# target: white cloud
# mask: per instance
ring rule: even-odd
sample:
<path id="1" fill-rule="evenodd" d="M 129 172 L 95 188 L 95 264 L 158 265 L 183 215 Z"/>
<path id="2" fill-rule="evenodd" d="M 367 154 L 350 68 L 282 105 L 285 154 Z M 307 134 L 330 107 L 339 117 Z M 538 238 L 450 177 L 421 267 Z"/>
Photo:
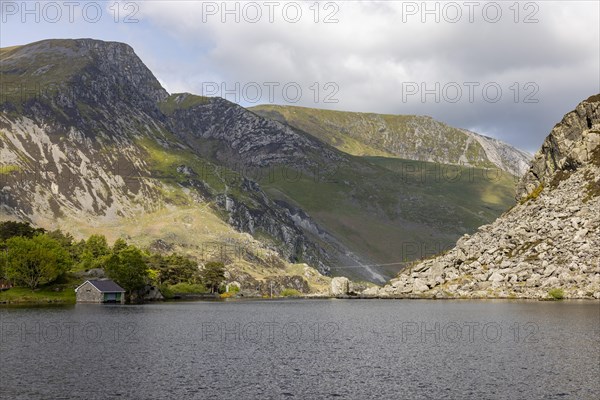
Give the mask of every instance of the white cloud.
<path id="1" fill-rule="evenodd" d="M 409 15 L 405 12 L 415 6 L 422 8 L 423 2 L 378 1 L 320 2 L 319 23 L 314 23 L 314 1 L 296 2 L 302 5 L 302 18 L 296 23 L 287 22 L 282 12 L 287 1 L 276 2 L 273 24 L 268 21 L 268 2 L 137 1 L 139 24 L 90 24 L 86 26 L 8 25 L 2 28 L 3 43 L 18 40 L 57 37 L 92 37 L 129 42 L 171 92 L 186 91 L 201 93 L 205 82 L 225 82 L 230 89 L 236 81 L 240 84 L 274 82 L 298 82 L 304 91 L 298 105 L 358 111 L 426 114 L 460 127 L 480 127 L 491 134 L 531 151 L 536 149 L 555 122 L 583 98 L 600 91 L 600 35 L 599 6 L 597 2 L 573 1 L 518 2 L 520 22 L 534 10 L 538 23 L 514 23 L 513 1 L 496 2 L 502 7 L 502 18 L 496 23 L 486 22 L 481 11 L 487 3 L 481 3 L 475 10 L 473 23 L 468 22 L 468 9 L 464 2 L 426 2 L 429 9 L 435 6 L 448 10 L 447 18 L 453 17 L 452 4 L 460 5 L 462 19 L 457 23 L 435 22 L 431 14 L 423 24 L 420 13 Z M 451 103 L 441 98 L 438 104 L 430 94 L 423 103 L 419 94 L 403 99 L 402 89 L 410 82 L 423 83 L 429 88 L 455 82 L 464 89 L 460 102 Z M 224 15 L 226 22 L 221 22 L 223 5 L 248 11 L 247 17 L 252 17 L 252 4 L 259 4 L 263 18 L 257 23 L 246 23 L 242 14 L 240 23 L 235 23 L 231 14 Z M 502 100 L 494 104 L 486 103 L 480 89 L 488 82 L 497 82 L 503 90 Z M 537 104 L 523 104 L 527 82 L 534 82 L 539 89 Z M 338 103 L 323 103 L 324 96 L 332 91 L 324 88 L 326 82 L 334 82 L 339 86 Z M 464 82 L 480 82 L 474 101 L 469 102 Z M 335 10 L 338 23 L 326 24 L 322 19 Z M 520 84 L 519 102 L 514 104 L 514 81 Z M 314 103 L 314 82 L 320 82 L 319 102 Z M 275 102 L 285 103 L 280 87 L 276 92 Z M 264 101 L 268 101 L 268 88 L 263 86 Z M 214 15 L 206 13 L 216 7 L 220 10 Z M 293 6 L 286 17 L 293 17 Z"/>

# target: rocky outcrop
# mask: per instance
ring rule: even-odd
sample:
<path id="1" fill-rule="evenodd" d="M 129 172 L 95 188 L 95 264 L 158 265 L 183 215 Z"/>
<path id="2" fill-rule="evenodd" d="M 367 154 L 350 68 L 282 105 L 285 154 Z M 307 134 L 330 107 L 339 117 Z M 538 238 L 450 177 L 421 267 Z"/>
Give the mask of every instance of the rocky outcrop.
<path id="1" fill-rule="evenodd" d="M 547 298 L 551 296 L 570 298 L 600 298 L 600 196 L 600 96 L 593 96 L 580 104 L 557 124 L 535 156 L 530 169 L 521 180 L 517 197 L 521 202 L 492 223 L 481 227 L 476 234 L 463 236 L 453 249 L 442 255 L 416 264 L 404 270 L 386 286 L 378 290 L 370 289 L 367 294 L 385 297 L 423 297 L 446 298 L 456 297 L 479 298 Z"/>
<path id="2" fill-rule="evenodd" d="M 239 293 L 245 297 L 252 297 L 271 296 L 276 297 L 281 296 L 283 291 L 287 289 L 291 289 L 296 291 L 301 294 L 307 294 L 315 292 L 306 278 L 302 276 L 296 275 L 268 276 L 263 279 L 256 279 L 249 274 L 237 273 L 235 276 L 236 281 L 231 281 L 229 285 L 233 284 L 239 288 Z"/>
<path id="3" fill-rule="evenodd" d="M 521 180 L 517 189 L 517 201 L 528 195 L 541 185 L 548 186 L 553 178 L 559 179 L 563 177 L 585 165 L 596 162 L 598 157 L 598 147 L 600 143 L 600 119 L 598 111 L 598 103 L 600 99 L 600 95 L 595 95 L 581 103 L 574 111 L 567 114 L 560 123 L 556 125 L 552 132 L 545 140 L 541 148 L 535 155 L 531 163 L 531 167 Z"/>
<path id="4" fill-rule="evenodd" d="M 488 160 L 498 168 L 511 174 L 518 177 L 522 176 L 528 169 L 531 158 L 531 154 L 515 148 L 512 146 L 499 140 L 485 136 L 466 130 L 461 130 L 466 134 L 476 140 L 483 149 Z"/>
<path id="5" fill-rule="evenodd" d="M 328 273 L 330 264 L 332 260 L 323 249 L 309 239 L 301 228 L 291 216 L 286 208 L 280 207 L 269 199 L 262 191 L 259 186 L 244 178 L 248 192 L 256 192 L 252 199 L 256 202 L 252 208 L 232 196 L 223 195 L 217 196 L 216 202 L 228 215 L 228 223 L 237 229 L 254 235 L 260 232 L 265 233 L 278 241 L 279 245 L 274 250 L 278 251 L 285 259 L 295 262 L 303 260 L 307 261 L 321 272 Z"/>
<path id="6" fill-rule="evenodd" d="M 268 295 L 279 296 L 286 289 L 292 289 L 304 294 L 310 293 L 311 291 L 310 287 L 306 279 L 301 276 L 296 275 L 294 276 L 270 276 L 260 283 L 259 290 L 262 294 Z"/>
<path id="7" fill-rule="evenodd" d="M 159 287 L 147 285 L 142 291 L 141 298 L 142 296 L 143 301 L 157 301 L 164 300 L 164 297 L 158 288 Z"/>
<path id="8" fill-rule="evenodd" d="M 348 278 L 344 277 L 334 277 L 331 282 L 331 287 L 330 291 L 332 296 L 345 296 L 349 294 L 350 290 L 350 282 Z"/>
<path id="9" fill-rule="evenodd" d="M 234 103 L 221 98 L 211 98 L 187 108 L 177 108 L 167 120 L 171 130 L 199 153 L 237 170 L 242 167 L 266 167 L 278 165 L 305 170 L 317 167 L 316 160 L 311 155 L 318 151 L 322 160 L 339 163 L 346 161 L 344 156 L 309 135 L 296 131 L 288 126 L 259 116 Z M 218 140 L 220 144 L 216 149 L 205 146 L 208 141 Z M 193 96 L 189 94 L 175 94 L 174 96 Z"/>

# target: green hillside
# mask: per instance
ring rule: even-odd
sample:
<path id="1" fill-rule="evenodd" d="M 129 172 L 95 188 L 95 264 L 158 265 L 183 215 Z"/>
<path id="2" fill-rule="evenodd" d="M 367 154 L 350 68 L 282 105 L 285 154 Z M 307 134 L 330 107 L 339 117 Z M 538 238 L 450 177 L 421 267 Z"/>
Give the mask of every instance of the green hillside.
<path id="1" fill-rule="evenodd" d="M 384 156 L 450 163 L 459 163 L 462 157 L 474 165 L 485 167 L 495 166 L 486 159 L 484 150 L 479 143 L 472 141 L 460 130 L 434 120 L 428 116 L 405 115 L 393 115 L 337 111 L 298 107 L 270 105 L 261 105 L 250 109 L 260 115 L 278 120 L 300 129 L 349 154 L 360 156 Z"/>
<path id="2" fill-rule="evenodd" d="M 497 168 L 518 176 L 522 175 L 528 167 L 531 155 L 496 139 L 484 136 L 462 129 L 455 128 L 428 116 L 380 114 L 326 110 L 293 106 L 261 105 L 250 109 L 261 116 L 279 121 L 306 132 L 346 153 L 359 156 L 379 156 L 424 161 L 438 162 L 443 164 L 464 165 L 485 168 Z"/>
<path id="3" fill-rule="evenodd" d="M 493 220 L 514 204 L 514 176 L 499 170 L 490 170 L 380 157 L 356 157 L 352 166 L 339 168 L 320 179 L 304 174 L 299 178 L 285 170 L 292 179 L 283 179 L 281 174 L 279 179 L 265 179 L 260 183 L 273 198 L 287 202 L 308 212 L 313 219 L 358 255 L 362 255 L 372 263 L 382 265 L 373 268 L 386 277 L 402 268 L 404 262 L 436 254 L 452 246 L 458 237 L 465 233 L 474 232 L 476 228 Z M 361 274 L 357 263 L 331 267 L 334 274 L 356 277 Z"/>

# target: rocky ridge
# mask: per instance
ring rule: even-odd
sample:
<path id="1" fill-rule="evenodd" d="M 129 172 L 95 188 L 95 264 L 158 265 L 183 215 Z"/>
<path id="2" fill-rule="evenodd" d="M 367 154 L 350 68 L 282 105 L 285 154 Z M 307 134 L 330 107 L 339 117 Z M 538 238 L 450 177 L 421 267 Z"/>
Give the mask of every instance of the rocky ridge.
<path id="1" fill-rule="evenodd" d="M 278 165 L 304 170 L 316 167 L 316 158 L 329 162 L 341 163 L 348 162 L 343 154 L 335 151 L 312 137 L 279 122 L 260 117 L 238 105 L 220 98 L 206 98 L 206 100 L 188 108 L 179 108 L 169 115 L 168 124 L 171 130 L 199 153 L 235 169 L 246 167 L 260 168 Z M 209 141 L 217 141 L 228 144 L 215 149 L 205 145 Z M 187 98 L 195 96 L 188 93 L 171 95 L 178 97 L 180 102 L 185 102 Z"/>
<path id="2" fill-rule="evenodd" d="M 519 177 L 523 175 L 528 169 L 531 158 L 531 154 L 515 148 L 497 139 L 482 135 L 466 130 L 461 130 L 466 134 L 476 140 L 483 149 L 488 160 L 498 168 Z"/>
<path id="3" fill-rule="evenodd" d="M 478 298 L 548 298 L 552 296 L 570 298 L 600 298 L 600 96 L 596 95 L 582 102 L 556 125 L 536 154 L 529 170 L 521 180 L 517 196 L 519 203 L 491 224 L 483 226 L 473 235 L 464 235 L 452 250 L 434 258 L 415 264 L 404 270 L 384 288 L 370 288 L 362 294 L 385 297 Z"/>
<path id="4" fill-rule="evenodd" d="M 291 106 L 263 105 L 250 108 L 257 114 L 280 121 L 307 132 L 341 150 L 354 155 L 394 157 L 405 159 L 459 165 L 492 168 L 497 168 L 516 176 L 520 176 L 527 170 L 531 155 L 499 140 L 478 134 L 467 130 L 455 128 L 427 116 L 405 115 L 391 115 L 324 110 Z"/>

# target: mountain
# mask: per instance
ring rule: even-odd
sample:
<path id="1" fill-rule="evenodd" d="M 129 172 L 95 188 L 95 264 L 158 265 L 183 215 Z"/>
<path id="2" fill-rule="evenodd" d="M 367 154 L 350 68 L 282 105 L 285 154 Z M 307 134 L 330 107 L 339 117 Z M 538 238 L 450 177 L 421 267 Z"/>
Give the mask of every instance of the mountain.
<path id="1" fill-rule="evenodd" d="M 306 263 L 324 273 L 382 282 L 395 274 L 403 263 L 447 247 L 459 237 L 494 219 L 514 203 L 515 178 L 504 171 L 380 157 L 359 157 L 344 152 L 295 127 L 260 116 L 224 99 L 167 93 L 129 45 L 86 39 L 70 40 L 48 40 L 0 50 L 0 119 L 1 189 L 0 218 L 26 220 L 47 229 L 62 228 L 81 238 L 101 232 L 111 240 L 122 237 L 138 245 L 174 248 L 203 260 L 218 258 L 226 262 L 233 279 L 246 282 L 251 288 L 270 276 L 301 272 L 321 283 L 319 275 L 296 266 Z"/>
<path id="2" fill-rule="evenodd" d="M 535 156 L 530 168 L 520 181 L 517 194 L 519 203 L 491 224 L 482 226 L 476 234 L 463 236 L 450 251 L 435 258 L 418 263 L 403 271 L 384 288 L 368 290 L 368 293 L 383 296 L 433 297 L 491 297 L 544 298 L 555 297 L 600 299 L 600 95 L 595 95 L 582 102 L 555 126 Z"/>
<path id="3" fill-rule="evenodd" d="M 230 270 L 239 272 L 232 278 L 253 282 L 247 275 L 262 277 L 285 274 L 282 265 L 306 262 L 327 272 L 327 253 L 310 240 L 295 224 L 289 213 L 270 200 L 258 186 L 234 171 L 201 158 L 169 129 L 173 123 L 161 109 L 172 107 L 176 99 L 166 92 L 128 45 L 91 40 L 48 40 L 2 51 L 0 69 L 3 86 L 0 120 L 0 141 L 2 192 L 1 209 L 4 219 L 21 219 L 49 229 L 62 228 L 81 238 L 93 233 L 104 233 L 111 241 L 121 236 L 143 247 L 163 243 L 204 260 L 217 257 L 227 262 Z"/>
<path id="4" fill-rule="evenodd" d="M 531 155 L 498 140 L 466 130 L 452 127 L 427 116 L 403 115 L 390 115 L 367 113 L 333 111 L 292 106 L 263 105 L 249 108 L 259 115 L 283 122 L 309 133 L 323 141 L 347 153 L 359 156 L 380 156 L 440 163 L 488 168 L 497 168 L 519 177 L 527 170 Z"/>

